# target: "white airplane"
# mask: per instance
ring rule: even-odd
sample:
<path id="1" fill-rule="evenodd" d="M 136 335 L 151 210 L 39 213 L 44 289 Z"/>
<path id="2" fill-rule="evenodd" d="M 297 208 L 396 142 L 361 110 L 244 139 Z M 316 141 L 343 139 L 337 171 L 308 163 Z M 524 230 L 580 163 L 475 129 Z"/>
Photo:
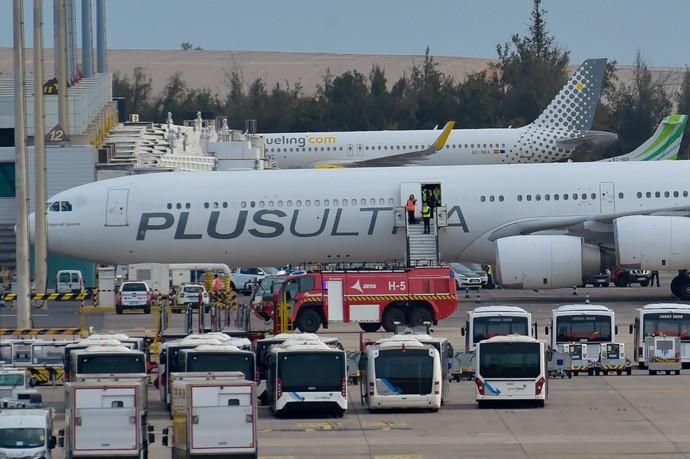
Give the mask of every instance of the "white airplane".
<path id="1" fill-rule="evenodd" d="M 499 164 L 543 162 L 553 162 L 569 158 L 576 151 L 602 150 L 617 141 L 616 134 L 590 130 L 599 99 L 607 59 L 589 59 L 582 64 L 536 120 L 525 127 L 500 129 L 453 129 L 454 123 L 448 122 L 442 131 L 434 130 L 368 131 L 262 134 L 267 154 L 273 158 L 281 169 L 380 166 Z"/>
<path id="2" fill-rule="evenodd" d="M 404 206 L 409 195 L 421 196 L 422 186 L 440 187 L 441 198 L 427 242 L 432 241 L 435 262 L 472 261 L 496 265 L 499 283 L 512 288 L 555 288 L 579 285 L 583 277 L 610 267 L 680 271 L 670 288 L 681 299 L 690 300 L 690 278 L 685 270 L 690 266 L 690 196 L 690 161 L 631 161 L 627 162 L 389 168 L 162 173 L 122 177 L 79 186 L 52 196 L 47 218 L 50 251 L 102 263 L 124 264 L 146 262 L 175 263 L 224 263 L 234 266 L 274 266 L 303 262 L 349 262 L 411 259 L 419 241 L 420 225 L 406 225 Z"/>

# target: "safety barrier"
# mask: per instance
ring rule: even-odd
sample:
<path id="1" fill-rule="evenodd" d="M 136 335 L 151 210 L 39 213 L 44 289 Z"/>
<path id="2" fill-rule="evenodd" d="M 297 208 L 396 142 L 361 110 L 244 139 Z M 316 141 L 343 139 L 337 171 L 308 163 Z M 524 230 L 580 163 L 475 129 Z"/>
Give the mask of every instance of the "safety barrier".
<path id="1" fill-rule="evenodd" d="M 49 336 L 60 335 L 67 335 L 72 336 L 80 334 L 80 328 L 71 327 L 69 328 L 36 328 L 22 329 L 0 328 L 0 336 L 34 336 L 45 335 Z"/>
<path id="2" fill-rule="evenodd" d="M 64 368 L 61 366 L 36 366 L 28 368 L 30 376 L 35 382 L 38 385 L 46 385 L 50 384 L 55 385 L 64 383 Z"/>
<path id="3" fill-rule="evenodd" d="M 51 301 L 83 301 L 87 299 L 91 296 L 90 292 L 83 292 L 79 293 L 38 293 L 32 294 L 30 298 L 31 300 L 42 301 L 46 300 Z M 7 293 L 2 298 L 3 301 L 14 301 L 18 298 L 16 293 Z"/>

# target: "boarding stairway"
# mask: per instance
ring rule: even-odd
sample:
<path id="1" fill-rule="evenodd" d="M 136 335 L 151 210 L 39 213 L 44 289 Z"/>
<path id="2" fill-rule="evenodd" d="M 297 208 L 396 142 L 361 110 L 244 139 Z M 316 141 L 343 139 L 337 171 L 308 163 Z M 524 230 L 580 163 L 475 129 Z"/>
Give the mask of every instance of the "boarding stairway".
<path id="1" fill-rule="evenodd" d="M 0 225 L 0 267 L 4 267 L 12 271 L 16 268 L 16 259 L 15 255 L 16 247 L 16 239 L 14 231 L 14 225 L 8 224 Z"/>
<path id="2" fill-rule="evenodd" d="M 407 260 L 409 266 L 429 266 L 438 264 L 439 260 L 436 218 L 432 218 L 430 224 L 430 234 L 424 234 L 424 225 L 422 220 L 420 219 L 417 224 L 411 224 L 407 223 L 406 227 L 407 235 Z"/>

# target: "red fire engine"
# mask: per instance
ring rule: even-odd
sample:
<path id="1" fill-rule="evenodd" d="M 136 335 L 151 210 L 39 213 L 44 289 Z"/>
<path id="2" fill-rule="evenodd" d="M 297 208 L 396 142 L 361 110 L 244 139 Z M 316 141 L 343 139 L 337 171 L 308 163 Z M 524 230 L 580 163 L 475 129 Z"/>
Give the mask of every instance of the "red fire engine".
<path id="1" fill-rule="evenodd" d="M 365 332 L 375 332 L 382 326 L 387 331 L 394 331 L 396 324 L 420 325 L 426 322 L 435 323 L 452 315 L 457 309 L 455 279 L 448 267 L 419 267 L 406 269 L 379 271 L 338 271 L 311 273 L 287 277 L 274 295 L 272 308 L 275 332 L 289 331 L 294 326 L 304 332 L 316 332 L 322 325 L 327 329 L 329 322 L 357 322 Z"/>

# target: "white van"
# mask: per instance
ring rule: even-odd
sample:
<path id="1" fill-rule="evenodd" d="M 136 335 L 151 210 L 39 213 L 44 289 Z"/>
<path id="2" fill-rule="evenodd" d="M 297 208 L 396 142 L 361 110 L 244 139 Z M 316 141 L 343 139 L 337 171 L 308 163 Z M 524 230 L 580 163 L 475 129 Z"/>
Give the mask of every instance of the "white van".
<path id="1" fill-rule="evenodd" d="M 33 458 L 39 458 L 51 459 L 53 450 L 56 445 L 56 440 L 52 430 L 52 410 L 46 409 L 10 409 L 0 411 L 0 457 Z"/>
<path id="2" fill-rule="evenodd" d="M 78 270 L 61 270 L 57 272 L 56 283 L 56 293 L 81 293 L 84 289 L 84 285 L 82 273 Z"/>

